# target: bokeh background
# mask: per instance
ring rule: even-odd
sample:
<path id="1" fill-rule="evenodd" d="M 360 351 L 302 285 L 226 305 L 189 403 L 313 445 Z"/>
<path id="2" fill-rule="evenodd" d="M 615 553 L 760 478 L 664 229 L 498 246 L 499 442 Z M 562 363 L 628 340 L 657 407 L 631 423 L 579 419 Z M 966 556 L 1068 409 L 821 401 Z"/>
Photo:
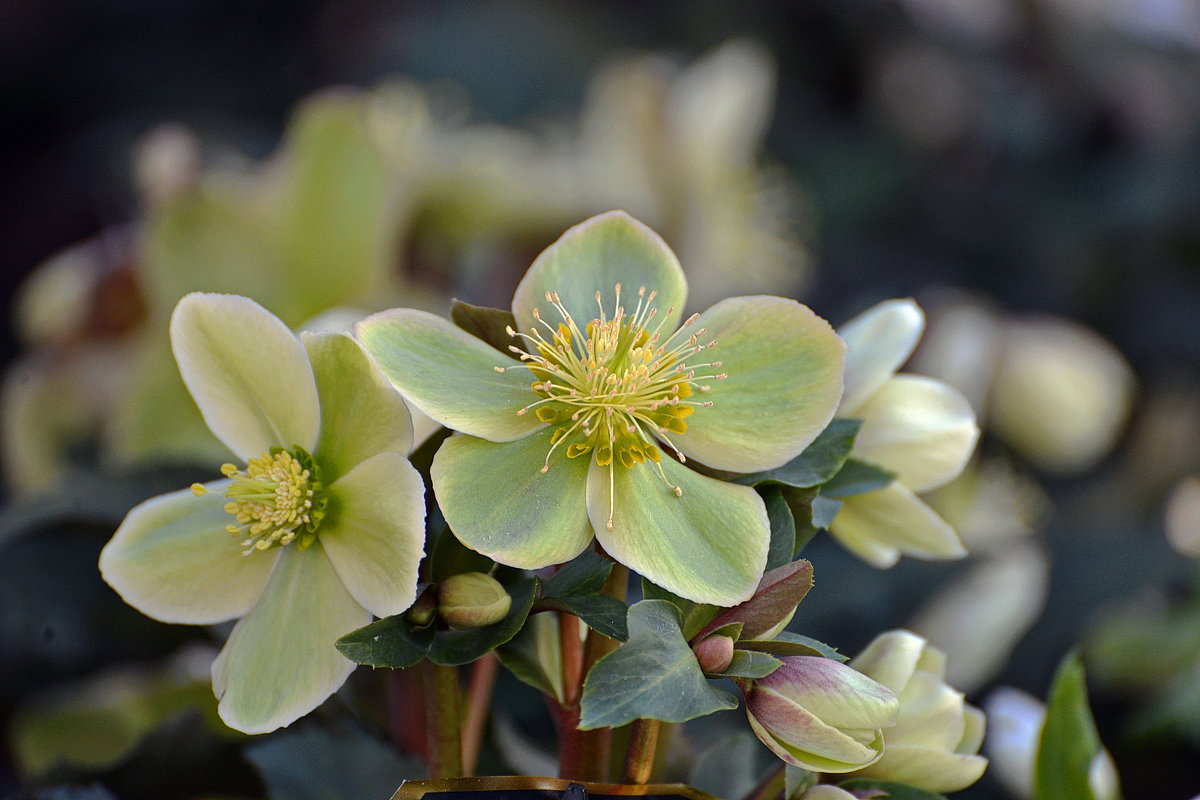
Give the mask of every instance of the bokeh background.
<path id="1" fill-rule="evenodd" d="M 114 668 L 187 660 L 178 649 L 204 635 L 151 622 L 124 608 L 94 572 L 95 555 L 127 507 L 193 477 L 207 456 L 184 440 L 161 451 L 109 431 L 117 395 L 140 373 L 128 342 L 165 338 L 161 308 L 172 287 L 192 288 L 223 254 L 196 247 L 214 216 L 239 217 L 238 204 L 180 212 L 181 198 L 200 183 L 269 198 L 326 143 L 327 130 L 284 138 L 303 101 L 332 86 L 357 90 L 340 96 L 374 104 L 368 135 L 388 179 L 374 207 L 348 210 L 346 221 L 386 208 L 368 259 L 394 301 L 443 310 L 449 296 L 502 307 L 529 259 L 575 220 L 622 206 L 663 232 L 690 271 L 697 306 L 724 295 L 766 290 L 798 297 L 836 324 L 883 298 L 914 295 L 928 310 L 932 328 L 912 368 L 956 382 L 976 405 L 986 434 L 968 480 L 933 499 L 973 548 L 965 565 L 905 563 L 885 574 L 866 568 L 819 536 L 805 553 L 816 564 L 817 588 L 802 607 L 797 628 L 853 653 L 882 628 L 910 624 L 949 646 L 968 627 L 994 634 L 994 653 L 965 638 L 961 685 L 978 704 L 999 684 L 1043 696 L 1059 659 L 1082 642 L 1093 681 L 1095 713 L 1130 797 L 1189 798 L 1200 793 L 1200 614 L 1196 583 L 1200 441 L 1200 6 L 1191 0 L 814 0 L 794 3 L 654 2 L 195 2 L 3 0 L 0 4 L 0 289 L 7 311 L 0 341 L 5 368 L 6 505 L 0 524 L 0 716 L 8 731 L 0 760 L 0 796 L 56 785 L 103 786 L 118 796 L 306 796 L 270 777 L 269 757 L 242 758 L 244 741 L 214 737 L 178 720 L 112 758 L 33 769 L 21 726 L 55 700 L 146 688 Z M 302 247 L 339 269 L 340 241 L 315 228 Z M 297 325 L 326 307 L 278 289 Z M 1009 797 L 990 776 L 961 797 Z M 82 735 L 78 720 L 62 719 L 43 740 Z M 951 614 L 968 597 L 986 598 L 971 618 Z M 146 779 L 164 763 L 184 777 Z M 337 304 L 372 306 L 351 291 Z"/>

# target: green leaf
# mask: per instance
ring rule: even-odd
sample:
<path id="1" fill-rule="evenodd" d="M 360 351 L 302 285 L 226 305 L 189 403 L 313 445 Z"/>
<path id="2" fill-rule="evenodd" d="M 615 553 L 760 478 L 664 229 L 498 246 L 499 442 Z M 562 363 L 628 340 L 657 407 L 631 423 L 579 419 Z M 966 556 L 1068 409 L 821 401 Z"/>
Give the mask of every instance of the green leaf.
<path id="1" fill-rule="evenodd" d="M 794 800 L 819 782 L 818 774 L 808 770 L 785 763 L 785 800 Z"/>
<path id="2" fill-rule="evenodd" d="M 798 456 L 782 466 L 771 470 L 743 475 L 736 478 L 735 482 L 750 485 L 773 483 L 800 488 L 808 488 L 823 484 L 835 477 L 847 461 L 862 421 L 855 419 L 834 419 L 818 437 Z"/>
<path id="3" fill-rule="evenodd" d="M 258 740 L 245 748 L 245 756 L 262 778 L 268 800 L 352 800 L 387 797 L 402 781 L 423 775 L 424 767 L 416 759 L 399 757 L 387 744 L 348 724 L 343 724 L 328 730 L 309 725 L 284 731 L 264 740 Z"/>
<path id="4" fill-rule="evenodd" d="M 592 550 L 586 550 L 555 573 L 543 586 L 541 606 L 571 612 L 579 617 L 590 627 L 609 638 L 624 642 L 628 637 L 626 626 L 627 606 L 616 597 L 600 593 L 612 569 L 612 562 Z"/>
<path id="5" fill-rule="evenodd" d="M 719 607 L 708 604 L 704 604 L 681 598 L 643 578 L 641 585 L 644 599 L 653 599 L 664 600 L 674 605 L 681 615 L 683 621 L 682 628 L 685 638 L 689 641 L 720 611 Z"/>
<path id="6" fill-rule="evenodd" d="M 778 656 L 808 655 L 825 657 L 841 662 L 845 662 L 849 659 L 830 646 L 812 638 L 787 631 L 782 631 L 771 640 L 748 640 L 737 643 L 740 649 L 752 650 Z"/>
<path id="7" fill-rule="evenodd" d="M 340 653 L 356 663 L 368 666 L 401 669 L 415 665 L 424 657 L 433 641 L 433 631 L 431 627 L 415 629 L 404 616 L 400 614 L 382 619 L 346 634 L 337 640 L 335 645 Z"/>
<path id="8" fill-rule="evenodd" d="M 472 662 L 510 640 L 519 632 L 531 610 L 538 586 L 537 578 L 529 578 L 507 588 L 513 599 L 511 609 L 504 619 L 492 625 L 466 630 L 442 630 L 437 632 L 429 651 L 430 660 L 442 666 L 455 666 Z"/>
<path id="9" fill-rule="evenodd" d="M 813 585 L 812 564 L 800 559 L 770 571 L 763 576 L 755 593 L 750 599 L 719 614 L 702 630 L 702 634 L 733 622 L 743 622 L 742 637 L 755 638 L 766 634 L 793 613 L 795 609 Z"/>
<path id="10" fill-rule="evenodd" d="M 508 310 L 477 306 L 453 298 L 450 309 L 450 316 L 455 325 L 485 342 L 509 358 L 513 356 L 508 347 L 517 343 L 507 332 L 507 328 L 517 329 L 517 323 L 512 313 Z"/>
<path id="11" fill-rule="evenodd" d="M 838 786 L 846 791 L 863 792 L 874 790 L 880 793 L 874 796 L 888 800 L 947 800 L 943 795 L 909 785 L 868 778 L 858 778 L 841 782 Z M 863 794 L 864 798 L 873 796 L 868 794 Z"/>
<path id="12" fill-rule="evenodd" d="M 771 485 L 760 490 L 770 521 L 771 530 L 766 569 L 770 570 L 788 563 L 792 560 L 796 547 L 796 519 L 779 486 Z"/>
<path id="13" fill-rule="evenodd" d="M 433 546 L 430 556 L 430 572 L 433 581 L 440 583 L 453 575 L 469 572 L 489 573 L 494 563 L 491 559 L 462 545 L 448 527 L 443 527 Z"/>
<path id="14" fill-rule="evenodd" d="M 801 551 L 815 535 L 819 528 L 813 524 L 814 506 L 819 499 L 818 488 L 803 488 L 781 487 L 782 496 L 792 514 L 795 527 L 795 539 L 793 553 L 789 561 L 797 556 Z"/>
<path id="15" fill-rule="evenodd" d="M 538 614 L 530 617 L 527 623 L 513 639 L 497 648 L 496 652 L 501 662 L 516 678 L 542 692 L 557 699 L 560 703 L 564 700 L 561 673 L 561 646 L 558 627 L 553 614 Z"/>
<path id="16" fill-rule="evenodd" d="M 775 671 L 782 664 L 780 660 L 766 653 L 742 649 L 736 649 L 729 666 L 720 673 L 723 677 L 756 679 L 764 677 Z"/>
<path id="17" fill-rule="evenodd" d="M 695 757 L 687 777 L 687 785 L 716 797 L 727 798 L 742 798 L 756 787 L 761 777 L 759 760 L 768 752 L 749 731 L 740 730 L 723 736 L 710 744 Z"/>
<path id="18" fill-rule="evenodd" d="M 811 507 L 811 522 L 814 529 L 827 529 L 840 511 L 843 504 L 841 500 L 820 495 L 813 499 Z"/>
<path id="19" fill-rule="evenodd" d="M 837 474 L 821 487 L 821 495 L 826 497 L 841 498 L 865 493 L 886 487 L 896 478 L 895 473 L 865 462 L 850 458 Z"/>
<path id="20" fill-rule="evenodd" d="M 1049 694 L 1046 716 L 1038 746 L 1034 774 L 1034 800 L 1096 800 L 1088 780 L 1092 762 L 1102 747 L 1088 704 L 1084 667 L 1077 654 L 1072 652 L 1060 664 Z"/>
<path id="21" fill-rule="evenodd" d="M 681 631 L 682 620 L 677 608 L 661 599 L 638 602 L 628 610 L 629 641 L 597 662 L 587 676 L 582 697 L 580 730 L 622 726 L 640 717 L 672 722 L 681 722 L 737 706 L 737 700 L 727 692 L 715 688 L 707 681 Z"/>

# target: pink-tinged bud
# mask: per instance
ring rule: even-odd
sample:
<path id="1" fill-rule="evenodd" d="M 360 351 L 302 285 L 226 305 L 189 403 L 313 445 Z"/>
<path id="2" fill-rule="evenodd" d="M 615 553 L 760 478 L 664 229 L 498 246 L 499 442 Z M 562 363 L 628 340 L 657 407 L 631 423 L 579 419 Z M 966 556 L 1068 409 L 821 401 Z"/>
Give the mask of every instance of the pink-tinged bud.
<path id="1" fill-rule="evenodd" d="M 783 658 L 780 667 L 764 678 L 743 684 L 750 724 L 758 738 L 786 763 L 818 772 L 841 773 L 860 769 L 879 760 L 883 749 L 883 729 L 895 723 L 900 703 L 890 689 L 837 661 L 816 656 L 792 656 Z"/>
<path id="2" fill-rule="evenodd" d="M 859 656 L 850 662 L 850 666 L 890 688 L 899 697 L 900 709 L 896 725 L 884 732 L 886 751 L 881 759 L 861 770 L 860 775 L 908 784 L 933 792 L 946 793 L 961 790 L 978 780 L 987 766 L 987 759 L 977 754 L 984 736 L 984 715 L 976 708 L 965 703 L 963 695 L 944 683 L 944 655 L 918 635 L 905 630 L 893 630 L 876 637 Z"/>
<path id="3" fill-rule="evenodd" d="M 727 669 L 732 661 L 734 653 L 734 640 L 728 636 L 714 635 L 704 639 L 694 646 L 693 650 L 699 664 L 704 672 L 710 674 L 720 673 Z"/>

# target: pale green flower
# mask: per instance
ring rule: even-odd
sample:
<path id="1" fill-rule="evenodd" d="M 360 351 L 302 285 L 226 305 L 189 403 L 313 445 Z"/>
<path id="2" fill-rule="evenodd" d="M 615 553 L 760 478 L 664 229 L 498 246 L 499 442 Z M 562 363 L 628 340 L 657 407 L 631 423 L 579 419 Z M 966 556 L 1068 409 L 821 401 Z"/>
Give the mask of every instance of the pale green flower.
<path id="1" fill-rule="evenodd" d="M 883 732 L 884 752 L 879 760 L 858 771 L 858 775 L 903 783 L 935 792 L 951 792 L 963 789 L 979 779 L 987 766 L 987 759 L 977 754 L 984 738 L 985 719 L 982 711 L 964 702 L 963 694 L 945 684 L 945 656 L 919 636 L 905 630 L 892 630 L 878 636 L 848 665 L 893 691 L 900 701 L 897 723 Z"/>
<path id="2" fill-rule="evenodd" d="M 843 345 L 826 322 L 793 300 L 763 296 L 728 299 L 680 324 L 687 288 L 678 259 L 655 233 L 622 212 L 609 212 L 575 226 L 538 257 L 518 287 L 512 304 L 517 330 L 510 331 L 514 360 L 441 318 L 411 309 L 388 310 L 360 322 L 356 334 L 396 386 L 429 416 L 462 433 L 444 442 L 432 465 L 433 487 L 450 527 L 464 544 L 504 564 L 531 569 L 568 561 L 586 548 L 594 535 L 612 557 L 681 597 L 730 606 L 749 598 L 763 575 L 770 525 L 761 498 L 750 488 L 709 478 L 683 465 L 690 458 L 718 470 L 749 472 L 779 467 L 803 450 L 826 426 L 840 397 Z"/>
<path id="3" fill-rule="evenodd" d="M 212 624 L 241 617 L 213 666 L 213 685 L 222 719 L 233 728 L 250 733 L 263 733 L 291 723 L 317 706 L 343 683 L 355 666 L 334 649 L 335 639 L 377 617 L 397 614 L 413 603 L 424 538 L 423 481 L 405 457 L 413 434 L 404 402 L 357 344 L 348 335 L 319 333 L 297 337 L 277 318 L 245 297 L 196 293 L 182 298 L 171 319 L 171 342 L 182 377 L 210 429 L 247 467 L 223 466 L 226 479 L 150 499 L 131 510 L 100 556 L 100 572 L 128 603 L 164 623 Z"/>
<path id="4" fill-rule="evenodd" d="M 895 373 L 914 350 L 924 328 L 924 314 L 913 300 L 886 300 L 843 325 L 838 332 L 847 344 L 845 390 L 837 416 L 863 420 L 851 456 L 895 472 L 897 478 L 882 489 L 847 497 L 829 530 L 842 544 L 870 564 L 883 568 L 893 566 L 902 554 L 931 559 L 959 558 L 967 553 L 954 529 L 916 495 L 945 484 L 961 473 L 973 451 L 979 433 L 972 408 L 959 391 L 940 381 L 917 375 Z"/>

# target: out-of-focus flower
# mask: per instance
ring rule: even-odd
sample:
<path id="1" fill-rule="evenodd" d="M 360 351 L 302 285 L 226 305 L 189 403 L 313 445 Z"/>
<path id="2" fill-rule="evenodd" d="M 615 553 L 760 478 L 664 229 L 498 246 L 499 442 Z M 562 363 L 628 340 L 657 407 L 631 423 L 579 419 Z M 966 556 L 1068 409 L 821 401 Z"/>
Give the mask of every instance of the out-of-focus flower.
<path id="1" fill-rule="evenodd" d="M 978 436 L 974 413 L 961 393 L 938 380 L 896 372 L 916 347 L 925 323 L 921 310 L 912 300 L 891 300 L 877 305 L 840 327 L 839 334 L 847 343 L 845 392 L 837 415 L 863 420 L 851 456 L 894 472 L 897 479 L 882 489 L 848 497 L 829 530 L 842 544 L 869 563 L 882 569 L 894 565 L 902 554 L 926 558 L 957 558 L 967 554 L 953 528 L 916 495 L 937 488 L 959 475 L 971 454 Z"/>
<path id="2" fill-rule="evenodd" d="M 535 260 L 512 299 L 516 328 L 508 329 L 517 362 L 439 317 L 405 308 L 382 312 L 357 325 L 357 335 L 396 386 L 428 415 L 463 434 L 447 440 L 436 453 L 431 472 L 434 488 L 452 531 L 464 544 L 504 564 L 534 569 L 574 558 L 595 537 L 612 557 L 680 596 L 730 607 L 750 597 L 763 574 L 770 528 L 761 498 L 752 489 L 703 476 L 682 465 L 690 457 L 716 469 L 748 473 L 781 465 L 803 450 L 829 422 L 840 393 L 843 346 L 826 322 L 795 301 L 764 296 L 729 299 L 679 324 L 688 286 L 676 257 L 655 233 L 622 212 L 609 212 L 573 227 Z"/>
<path id="3" fill-rule="evenodd" d="M 1033 798 L 1033 783 L 1038 746 L 1047 710 L 1042 702 L 1021 690 L 1010 687 L 999 687 L 990 694 L 984 704 L 988 723 L 988 734 L 984 747 L 991 764 L 992 774 L 1012 793 L 1025 800 Z M 1120 794 L 1118 774 L 1108 750 L 1101 748 L 1089 766 L 1088 781 L 1095 800 L 1118 800 Z"/>
<path id="4" fill-rule="evenodd" d="M 210 624 L 241 617 L 211 669 L 219 713 L 228 726 L 256 734 L 284 726 L 313 709 L 340 686 L 355 666 L 332 647 L 335 639 L 372 619 L 399 613 L 413 603 L 424 540 L 424 486 L 406 457 L 412 434 L 406 406 L 357 344 L 345 334 L 310 334 L 298 339 L 280 320 L 246 297 L 191 293 L 180 302 L 171 321 L 171 342 L 183 379 L 212 432 L 248 466 L 224 465 L 226 479 L 154 498 L 133 508 L 99 557 L 102 576 L 130 605 L 163 622 Z"/>
<path id="5" fill-rule="evenodd" d="M 791 765 L 819 772 L 842 773 L 857 770 L 876 762 L 884 752 L 884 729 L 895 724 L 900 705 L 896 695 L 888 688 L 844 664 L 817 656 L 783 657 L 781 666 L 764 678 L 742 683 L 750 725 L 757 737 L 782 760 Z"/>
<path id="6" fill-rule="evenodd" d="M 880 759 L 859 771 L 861 775 L 905 783 L 935 792 L 959 791 L 977 781 L 987 767 L 987 759 L 977 754 L 984 738 L 985 717 L 980 710 L 964 702 L 963 695 L 944 683 L 945 659 L 942 653 L 911 632 L 896 629 L 875 638 L 862 653 L 850 662 L 850 666 L 892 690 L 898 698 L 900 706 L 896 724 L 884 731 L 884 753 Z"/>
<path id="7" fill-rule="evenodd" d="M 1168 540 L 1176 551 L 1188 557 L 1200 557 L 1200 477 L 1191 476 L 1182 480 L 1174 490 L 1168 502 L 1166 512 L 1166 533 Z"/>

